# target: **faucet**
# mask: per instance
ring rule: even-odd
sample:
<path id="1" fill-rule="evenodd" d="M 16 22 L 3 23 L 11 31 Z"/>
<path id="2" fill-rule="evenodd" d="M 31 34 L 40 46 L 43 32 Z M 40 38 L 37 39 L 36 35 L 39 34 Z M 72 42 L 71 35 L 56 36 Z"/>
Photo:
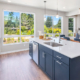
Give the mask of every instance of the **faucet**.
<path id="1" fill-rule="evenodd" d="M 59 34 L 59 44 L 61 40 L 60 36 L 60 32 L 59 31 L 56 31 L 56 34 L 58 32 Z"/>

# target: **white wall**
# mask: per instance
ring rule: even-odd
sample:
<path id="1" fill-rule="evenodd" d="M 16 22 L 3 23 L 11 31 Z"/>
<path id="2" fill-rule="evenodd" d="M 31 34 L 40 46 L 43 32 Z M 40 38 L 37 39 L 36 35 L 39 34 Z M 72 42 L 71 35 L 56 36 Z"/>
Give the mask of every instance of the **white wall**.
<path id="1" fill-rule="evenodd" d="M 75 32 L 76 34 L 79 27 L 80 29 L 80 14 L 79 9 L 77 9 L 66 13 L 66 16 L 75 18 Z"/>
<path id="2" fill-rule="evenodd" d="M 75 17 L 75 32 L 76 34 L 79 27 L 80 29 L 80 13 L 79 9 L 77 9 L 66 13 L 66 16 L 71 17 L 71 15 L 74 19 Z"/>
<path id="3" fill-rule="evenodd" d="M 2 44 L 3 34 L 4 34 L 3 31 L 3 26 L 4 28 L 3 23 L 3 10 L 19 11 L 20 12 L 28 12 L 35 13 L 35 34 L 34 32 L 35 36 L 38 36 L 38 30 L 42 30 L 40 31 L 44 32 L 44 10 L 43 9 L 31 7 L 19 5 L 10 4 L 4 3 L 0 3 L 0 25 L 2 33 L 1 31 L 0 35 L 1 33 L 1 43 L 0 41 L 1 45 L 1 52 L 6 52 L 18 50 L 25 49 L 27 49 L 29 45 L 27 44 L 29 43 L 24 43 L 11 45 L 4 45 Z M 63 29 L 62 27 L 63 31 L 63 32 L 66 36 L 68 32 L 68 19 L 65 15 L 67 14 L 64 12 L 59 12 L 59 15 L 62 16 L 63 16 L 63 25 L 62 23 Z M 50 15 L 56 15 L 56 11 L 51 10 L 47 10 L 47 14 Z M 24 45 L 25 44 L 25 47 Z"/>
<path id="4" fill-rule="evenodd" d="M 77 22 L 76 20 L 77 24 L 76 29 L 78 30 L 79 27 L 80 29 L 80 15 L 77 15 L 76 18 Z"/>
<path id="5" fill-rule="evenodd" d="M 79 9 L 77 9 L 66 13 L 66 16 L 72 16 L 79 15 L 80 14 Z"/>

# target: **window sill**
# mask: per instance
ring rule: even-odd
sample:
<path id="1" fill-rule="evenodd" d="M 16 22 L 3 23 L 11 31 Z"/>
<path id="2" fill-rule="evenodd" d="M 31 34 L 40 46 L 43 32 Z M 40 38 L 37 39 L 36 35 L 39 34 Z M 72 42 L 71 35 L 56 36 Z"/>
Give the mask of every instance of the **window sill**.
<path id="1" fill-rule="evenodd" d="M 30 42 L 21 42 L 19 43 L 13 43 L 7 44 L 3 44 L 3 46 L 14 45 L 16 45 L 28 43 Z"/>

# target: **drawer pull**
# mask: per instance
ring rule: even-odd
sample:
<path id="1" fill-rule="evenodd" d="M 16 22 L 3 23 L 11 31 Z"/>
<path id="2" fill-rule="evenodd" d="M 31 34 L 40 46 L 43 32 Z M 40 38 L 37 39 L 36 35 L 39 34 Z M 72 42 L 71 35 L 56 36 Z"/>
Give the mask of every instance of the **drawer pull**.
<path id="1" fill-rule="evenodd" d="M 44 51 L 42 55 L 43 57 L 44 58 L 45 58 L 45 54 Z"/>
<path id="2" fill-rule="evenodd" d="M 62 57 L 56 56 L 57 58 L 62 59 Z"/>
<path id="3" fill-rule="evenodd" d="M 56 61 L 57 63 L 61 65 L 61 64 L 63 64 L 58 61 Z"/>

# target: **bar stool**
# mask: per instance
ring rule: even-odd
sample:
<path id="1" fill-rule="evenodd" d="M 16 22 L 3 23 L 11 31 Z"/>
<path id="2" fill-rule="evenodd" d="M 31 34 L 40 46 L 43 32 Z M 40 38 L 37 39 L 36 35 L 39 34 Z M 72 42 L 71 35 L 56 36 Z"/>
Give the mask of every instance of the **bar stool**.
<path id="1" fill-rule="evenodd" d="M 68 37 L 63 37 L 64 39 L 69 40 L 71 39 Z"/>

